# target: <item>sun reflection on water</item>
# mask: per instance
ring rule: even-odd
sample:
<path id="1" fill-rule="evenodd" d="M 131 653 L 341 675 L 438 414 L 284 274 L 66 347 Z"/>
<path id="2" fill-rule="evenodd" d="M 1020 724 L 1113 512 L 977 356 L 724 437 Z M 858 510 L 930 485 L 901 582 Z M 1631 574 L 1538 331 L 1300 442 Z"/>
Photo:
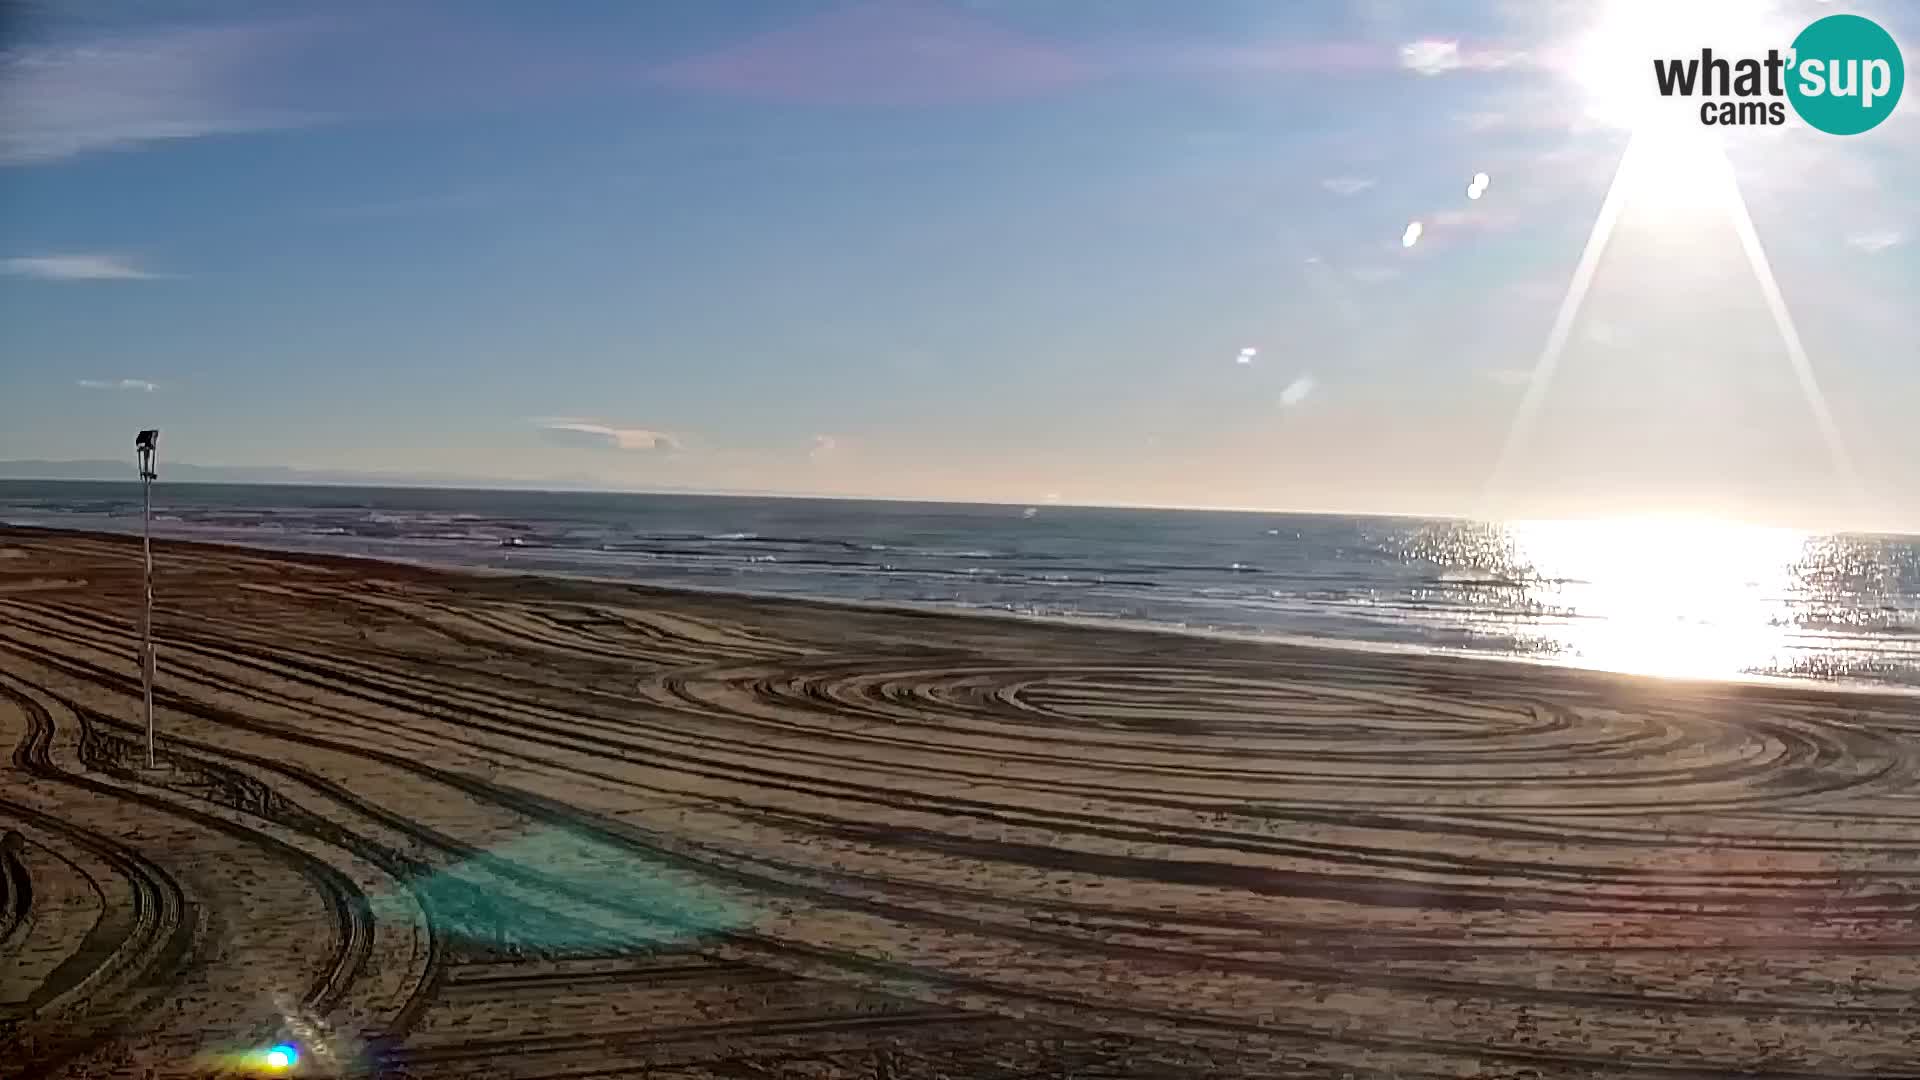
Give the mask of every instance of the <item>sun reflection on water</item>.
<path id="1" fill-rule="evenodd" d="M 1523 571 L 1533 604 L 1565 616 L 1536 626 L 1536 630 L 1554 640 L 1563 655 L 1586 666 L 1626 672 L 1689 677 L 1724 677 L 1785 666 L 1793 639 L 1800 635 L 1793 598 L 1799 585 L 1797 571 L 1812 536 L 1802 531 L 1705 520 L 1663 519 L 1612 519 L 1608 520 L 1515 522 L 1506 527 L 1515 567 Z"/>
<path id="2" fill-rule="evenodd" d="M 1920 543 L 1905 537 L 1822 533 L 1695 518 L 1657 518 L 1431 523 L 1374 534 L 1375 551 L 1406 568 L 1405 590 L 1374 590 L 1364 603 L 1382 623 L 1398 623 L 1414 641 L 1634 673 L 1682 677 L 1795 676 L 1920 687 Z"/>

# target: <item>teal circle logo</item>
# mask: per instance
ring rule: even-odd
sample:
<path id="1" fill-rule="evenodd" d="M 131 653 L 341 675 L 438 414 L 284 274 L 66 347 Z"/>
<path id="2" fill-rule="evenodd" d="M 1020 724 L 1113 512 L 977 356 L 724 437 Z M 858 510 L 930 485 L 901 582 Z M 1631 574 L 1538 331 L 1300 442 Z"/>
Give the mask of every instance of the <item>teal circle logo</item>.
<path id="1" fill-rule="evenodd" d="M 1786 93 L 1796 112 L 1809 125 L 1828 134 L 1851 135 L 1873 129 L 1890 115 L 1901 95 L 1904 83 L 1904 63 L 1895 40 L 1875 22 L 1857 15 L 1841 14 L 1824 17 L 1807 26 L 1793 42 L 1793 61 Z"/>

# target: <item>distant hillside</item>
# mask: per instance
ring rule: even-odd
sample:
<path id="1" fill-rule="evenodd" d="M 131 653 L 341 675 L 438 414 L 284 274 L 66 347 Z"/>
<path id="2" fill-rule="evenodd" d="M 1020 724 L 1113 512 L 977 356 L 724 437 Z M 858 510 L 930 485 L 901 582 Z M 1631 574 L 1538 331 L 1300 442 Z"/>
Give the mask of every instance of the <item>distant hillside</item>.
<path id="1" fill-rule="evenodd" d="M 229 466 L 163 462 L 160 469 L 163 480 L 188 483 L 297 484 L 392 486 L 527 487 L 541 482 L 427 473 L 300 469 L 286 466 Z M 138 479 L 133 461 L 93 460 L 27 460 L 0 461 L 0 479 L 131 481 Z M 568 478 L 563 486 L 592 488 L 603 486 L 583 478 Z"/>

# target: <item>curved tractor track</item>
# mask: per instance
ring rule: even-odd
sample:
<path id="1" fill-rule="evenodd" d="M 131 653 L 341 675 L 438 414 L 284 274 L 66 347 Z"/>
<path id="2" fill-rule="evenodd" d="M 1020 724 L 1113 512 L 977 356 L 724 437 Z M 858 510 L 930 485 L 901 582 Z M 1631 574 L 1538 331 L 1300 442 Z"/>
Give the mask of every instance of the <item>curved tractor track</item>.
<path id="1" fill-rule="evenodd" d="M 190 545 L 162 545 L 158 767 L 146 766 L 136 661 L 137 552 L 118 538 L 0 530 L 0 1055 L 10 1077 L 247 1075 L 253 1052 L 280 1039 L 303 1046 L 302 1075 L 974 1077 L 1857 1077 L 1920 1074 L 1920 712 L 1913 699 L 1648 681 L 1522 666 L 1338 652 L 411 569 Z"/>

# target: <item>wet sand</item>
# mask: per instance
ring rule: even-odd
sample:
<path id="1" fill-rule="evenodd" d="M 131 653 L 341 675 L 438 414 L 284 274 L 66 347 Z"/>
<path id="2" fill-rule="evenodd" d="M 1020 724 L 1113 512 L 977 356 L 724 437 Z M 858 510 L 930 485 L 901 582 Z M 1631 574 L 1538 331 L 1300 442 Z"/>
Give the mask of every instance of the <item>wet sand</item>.
<path id="1" fill-rule="evenodd" d="M 216 1075 L 279 1038 L 303 1047 L 302 1075 L 658 1077 L 1854 1077 L 1920 1074 L 1920 698 L 1675 682 L 1546 668 L 682 593 L 174 544 L 158 545 L 159 768 L 146 768 L 137 661 L 138 543 L 102 536 L 0 529 L 0 826 L 17 834 L 0 845 L 0 1063 L 6 1076 Z"/>

